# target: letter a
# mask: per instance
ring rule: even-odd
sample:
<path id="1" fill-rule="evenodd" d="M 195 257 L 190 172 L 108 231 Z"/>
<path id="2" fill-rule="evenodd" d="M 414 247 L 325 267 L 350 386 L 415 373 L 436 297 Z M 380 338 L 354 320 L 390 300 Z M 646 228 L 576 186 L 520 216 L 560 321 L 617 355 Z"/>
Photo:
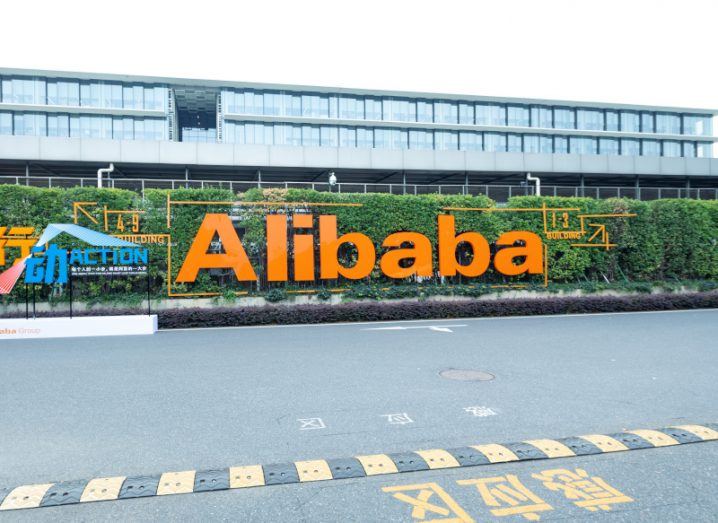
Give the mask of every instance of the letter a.
<path id="1" fill-rule="evenodd" d="M 257 280 L 257 277 L 228 215 L 224 214 L 206 214 L 204 219 L 195 237 L 176 280 L 178 283 L 194 282 L 200 269 L 215 268 L 232 268 L 238 281 L 250 281 Z M 207 252 L 216 233 L 224 248 L 225 253 L 211 254 Z"/>
<path id="2" fill-rule="evenodd" d="M 457 272 L 468 277 L 474 277 L 482 275 L 488 268 L 490 261 L 490 250 L 487 240 L 480 234 L 476 232 L 466 232 L 455 236 L 455 220 L 453 215 L 438 215 L 438 224 L 439 262 L 439 270 L 442 276 L 455 276 Z M 456 248 L 462 243 L 467 243 L 471 246 L 473 257 L 468 265 L 460 265 L 456 258 Z"/>
<path id="3" fill-rule="evenodd" d="M 534 233 L 527 231 L 512 231 L 502 234 L 497 240 L 496 245 L 502 247 L 497 252 L 494 258 L 494 266 L 497 271 L 507 276 L 514 276 L 522 274 L 526 272 L 530 274 L 543 274 L 543 263 L 542 242 L 540 237 Z M 525 257 L 524 261 L 518 265 L 513 263 L 513 260 L 518 257 Z M 517 241 L 522 241 L 525 245 L 515 246 Z"/>

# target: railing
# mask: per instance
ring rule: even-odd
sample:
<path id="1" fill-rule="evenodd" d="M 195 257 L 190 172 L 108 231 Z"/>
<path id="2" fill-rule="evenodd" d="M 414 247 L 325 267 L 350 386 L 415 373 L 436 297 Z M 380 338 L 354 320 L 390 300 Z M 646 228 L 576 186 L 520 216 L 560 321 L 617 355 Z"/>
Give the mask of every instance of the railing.
<path id="1" fill-rule="evenodd" d="M 345 193 L 357 193 L 420 194 L 485 195 L 502 204 L 513 196 L 532 195 L 535 187 L 527 185 L 447 185 L 352 183 L 338 183 L 332 186 L 324 182 L 274 182 L 211 180 L 147 179 L 112 179 L 105 181 L 106 186 L 136 191 L 143 194 L 148 189 L 205 188 L 220 188 L 240 192 L 253 188 L 298 188 Z M 542 185 L 542 195 L 573 197 L 583 196 L 597 198 L 625 197 L 643 200 L 652 200 L 666 198 L 688 198 L 710 200 L 718 200 L 718 188 L 630 187 L 594 186 L 572 186 Z M 40 187 L 71 187 L 96 186 L 97 178 L 19 176 L 0 176 L 0 184 L 13 184 Z"/>

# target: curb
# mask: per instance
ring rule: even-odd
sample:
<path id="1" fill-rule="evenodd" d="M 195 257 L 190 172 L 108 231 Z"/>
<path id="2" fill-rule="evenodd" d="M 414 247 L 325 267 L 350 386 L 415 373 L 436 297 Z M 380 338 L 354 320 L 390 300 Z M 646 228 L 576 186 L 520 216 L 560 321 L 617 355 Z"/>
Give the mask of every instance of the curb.
<path id="1" fill-rule="evenodd" d="M 560 458 L 654 448 L 718 440 L 718 423 L 708 423 L 704 425 L 681 425 L 652 430 L 638 429 L 605 435 L 597 434 L 557 439 L 537 439 L 505 444 L 486 444 L 454 448 L 358 456 L 334 459 L 321 459 L 273 464 L 240 466 L 211 470 L 171 472 L 147 476 L 120 476 L 18 486 L 14 488 L 0 488 L 0 511 L 36 508 L 94 502 L 254 487 L 352 478 L 449 468 L 470 467 L 508 462 Z"/>

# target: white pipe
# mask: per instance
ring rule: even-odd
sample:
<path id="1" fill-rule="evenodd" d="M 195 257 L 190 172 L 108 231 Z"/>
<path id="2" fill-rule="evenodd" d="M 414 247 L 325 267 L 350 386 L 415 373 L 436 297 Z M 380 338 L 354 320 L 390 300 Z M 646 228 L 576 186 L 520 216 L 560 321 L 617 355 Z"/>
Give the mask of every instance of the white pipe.
<path id="1" fill-rule="evenodd" d="M 527 181 L 531 181 L 536 182 L 536 190 L 535 195 L 537 196 L 541 196 L 541 182 L 539 177 L 533 176 L 532 177 L 531 173 L 527 173 L 526 177 Z"/>
<path id="2" fill-rule="evenodd" d="M 98 169 L 97 174 L 97 186 L 98 188 L 102 188 L 102 183 L 103 175 L 112 173 L 114 170 L 114 164 L 112 163 L 111 162 L 108 168 L 102 168 Z"/>

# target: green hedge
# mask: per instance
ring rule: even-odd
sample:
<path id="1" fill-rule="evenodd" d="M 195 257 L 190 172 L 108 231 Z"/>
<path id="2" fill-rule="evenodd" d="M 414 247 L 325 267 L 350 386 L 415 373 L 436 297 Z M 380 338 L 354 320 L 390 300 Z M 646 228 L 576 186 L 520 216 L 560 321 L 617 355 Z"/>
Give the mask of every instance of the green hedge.
<path id="1" fill-rule="evenodd" d="M 618 246 L 613 250 L 571 248 L 568 240 L 548 240 L 550 280 L 555 282 L 626 281 L 652 281 L 670 279 L 718 280 L 718 202 L 675 199 L 644 202 L 626 199 L 598 200 L 587 198 L 531 197 L 514 197 L 509 200 L 507 207 L 577 207 L 589 213 L 636 213 L 636 218 L 605 220 L 611 241 Z M 495 207 L 496 203 L 484 196 L 353 194 L 342 194 L 293 189 L 285 190 L 253 190 L 237 195 L 221 189 L 178 189 L 169 192 L 172 200 L 217 201 L 266 201 L 345 203 L 361 203 L 362 207 L 335 207 L 328 211 L 338 216 L 340 232 L 359 231 L 371 237 L 377 245 L 391 233 L 404 230 L 420 232 L 435 243 L 437 231 L 436 217 L 444 207 Z M 91 201 L 112 209 L 137 209 L 143 211 L 141 233 L 166 233 L 166 202 L 168 190 L 147 190 L 144 199 L 132 191 L 90 188 L 50 189 L 4 185 L 0 189 L 0 226 L 32 225 L 39 231 L 52 222 L 68 223 L 72 221 L 72 201 Z M 544 236 L 542 219 L 539 213 L 515 212 L 456 212 L 457 231 L 472 230 L 480 232 L 492 243 L 502 231 L 526 229 Z M 228 212 L 228 205 L 174 206 L 172 212 L 173 274 L 176 274 L 198 226 L 206 212 Z M 237 211 L 245 230 L 242 243 L 259 274 L 264 264 L 264 243 L 263 210 L 248 205 Z M 191 290 L 218 292 L 226 295 L 249 286 L 228 279 L 217 281 L 203 271 Z M 159 246 L 151 246 L 153 289 L 158 297 L 166 294 L 164 270 L 166 265 L 166 248 Z M 133 291 L 114 281 L 111 286 L 94 283 L 96 292 L 123 288 L 128 296 Z M 487 272 L 484 282 L 501 281 L 501 276 Z M 317 290 L 337 283 L 317 282 Z M 190 287 L 175 285 L 176 292 L 188 291 Z M 94 226 L 83 218 L 82 225 L 100 229 L 101 224 Z M 382 282 L 377 269 L 374 282 Z M 402 283 L 384 280 L 388 286 Z M 364 280 L 353 285 L 368 285 Z M 452 283 L 469 283 L 465 280 Z"/>

